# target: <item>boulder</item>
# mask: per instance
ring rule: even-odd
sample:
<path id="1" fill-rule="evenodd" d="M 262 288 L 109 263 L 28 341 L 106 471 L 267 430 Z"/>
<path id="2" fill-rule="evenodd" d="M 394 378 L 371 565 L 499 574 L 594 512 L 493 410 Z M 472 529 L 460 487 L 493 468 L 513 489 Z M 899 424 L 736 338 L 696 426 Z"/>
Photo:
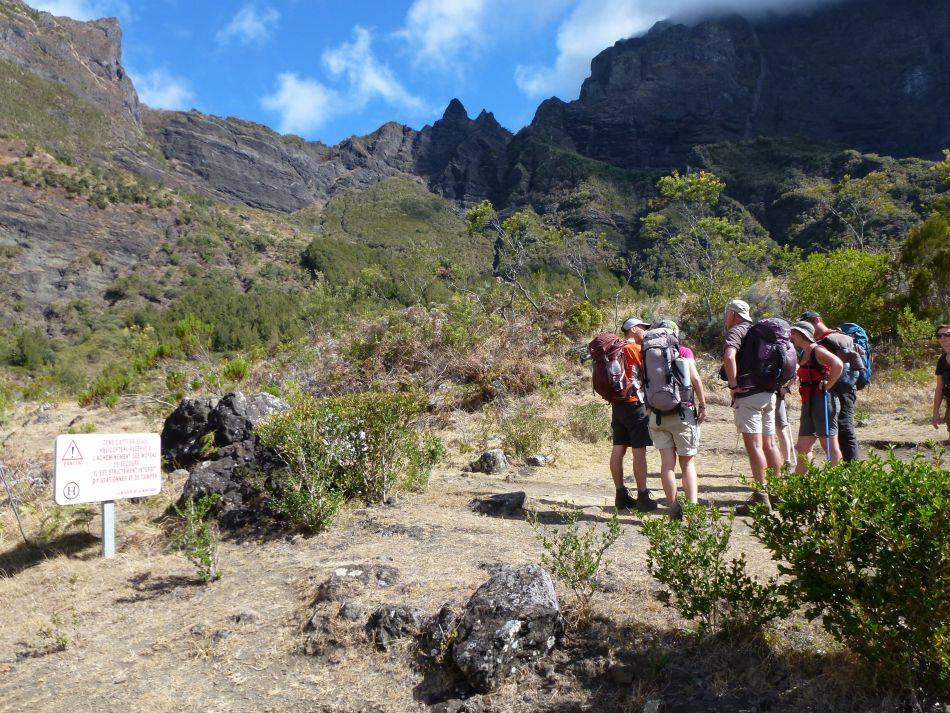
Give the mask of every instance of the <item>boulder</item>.
<path id="1" fill-rule="evenodd" d="M 216 441 L 219 445 L 228 445 L 248 439 L 253 435 L 255 426 L 271 414 L 285 410 L 289 407 L 287 403 L 275 396 L 265 393 L 259 393 L 248 397 L 239 391 L 228 394 L 221 399 L 208 418 L 208 428 L 215 431 Z"/>
<path id="2" fill-rule="evenodd" d="M 459 616 L 447 603 L 433 616 L 425 623 L 420 638 L 420 648 L 425 656 L 437 662 L 442 662 L 450 655 L 452 645 L 456 635 L 459 620 Z"/>
<path id="3" fill-rule="evenodd" d="M 529 456 L 525 461 L 527 465 L 535 467 L 543 467 L 549 464 L 551 460 L 549 456 L 540 453 Z"/>
<path id="4" fill-rule="evenodd" d="M 208 423 L 210 415 L 218 403 L 217 399 L 202 397 L 196 398 L 184 398 L 166 419 L 161 432 L 161 455 L 170 462 L 179 466 L 187 466 L 200 459 L 202 448 L 201 438 L 209 429 Z"/>
<path id="5" fill-rule="evenodd" d="M 335 568 L 331 574 L 318 588 L 315 598 L 315 602 L 345 601 L 367 589 L 386 589 L 392 586 L 399 580 L 399 569 L 388 565 L 380 565 L 352 564 Z"/>
<path id="6" fill-rule="evenodd" d="M 388 648 L 393 641 L 411 636 L 417 635 L 421 632 L 425 615 L 422 610 L 414 607 L 404 606 L 382 605 L 370 617 L 366 625 L 367 634 L 376 645 L 383 649 Z"/>
<path id="7" fill-rule="evenodd" d="M 507 516 L 522 513 L 527 494 L 523 491 L 504 493 L 476 497 L 469 502 L 469 508 L 476 512 L 491 516 Z"/>
<path id="8" fill-rule="evenodd" d="M 485 452 L 476 460 L 471 463 L 468 469 L 473 472 L 480 472 L 490 474 L 494 474 L 504 472 L 508 467 L 508 462 L 503 450 L 499 448 L 495 448 Z"/>
<path id="9" fill-rule="evenodd" d="M 471 597 L 458 623 L 456 640 L 452 647 L 452 660 L 475 691 L 485 693 L 494 690 L 523 663 L 532 662 L 549 653 L 565 629 L 553 583 L 547 572 L 535 564 L 521 567 L 503 569 L 481 586 Z"/>

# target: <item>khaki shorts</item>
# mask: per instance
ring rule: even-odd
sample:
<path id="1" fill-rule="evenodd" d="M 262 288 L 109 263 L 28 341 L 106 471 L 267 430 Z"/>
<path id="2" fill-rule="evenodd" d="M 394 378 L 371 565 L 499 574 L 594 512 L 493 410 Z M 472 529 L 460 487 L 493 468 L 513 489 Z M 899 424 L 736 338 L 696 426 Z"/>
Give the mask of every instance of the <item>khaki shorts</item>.
<path id="1" fill-rule="evenodd" d="M 656 415 L 650 412 L 649 431 L 654 447 L 661 449 L 675 449 L 677 456 L 695 456 L 698 451 L 700 429 L 692 409 L 687 409 L 682 418 L 676 413 L 661 416 L 661 421 L 659 426 L 656 422 Z"/>
<path id="2" fill-rule="evenodd" d="M 756 434 L 775 435 L 775 418 L 776 396 L 773 392 L 764 392 L 737 398 L 733 407 L 735 424 L 739 433 L 748 434 Z"/>

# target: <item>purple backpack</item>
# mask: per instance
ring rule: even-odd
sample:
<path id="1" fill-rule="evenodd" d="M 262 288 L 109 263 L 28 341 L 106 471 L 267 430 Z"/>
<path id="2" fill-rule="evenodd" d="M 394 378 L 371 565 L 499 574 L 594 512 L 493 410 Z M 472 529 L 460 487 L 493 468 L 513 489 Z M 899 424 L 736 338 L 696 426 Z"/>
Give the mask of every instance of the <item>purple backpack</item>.
<path id="1" fill-rule="evenodd" d="M 768 391 L 778 392 L 795 377 L 797 365 L 797 355 L 790 338 L 790 325 L 783 320 L 775 318 L 759 320 L 750 328 L 742 342 L 738 357 L 739 382 L 741 386 L 752 386 Z"/>

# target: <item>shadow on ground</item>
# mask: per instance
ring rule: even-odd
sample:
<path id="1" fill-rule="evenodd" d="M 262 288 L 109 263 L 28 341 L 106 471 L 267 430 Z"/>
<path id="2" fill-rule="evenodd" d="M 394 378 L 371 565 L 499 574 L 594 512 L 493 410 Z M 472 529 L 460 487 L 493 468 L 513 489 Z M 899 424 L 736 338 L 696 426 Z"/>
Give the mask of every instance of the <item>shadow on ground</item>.
<path id="1" fill-rule="evenodd" d="M 14 576 L 24 570 L 37 565 L 45 560 L 60 556 L 67 556 L 72 557 L 81 554 L 85 555 L 87 550 L 93 546 L 101 544 L 99 538 L 86 531 L 68 533 L 52 540 L 41 543 L 21 543 L 11 550 L 0 554 L 0 573 L 4 576 Z"/>

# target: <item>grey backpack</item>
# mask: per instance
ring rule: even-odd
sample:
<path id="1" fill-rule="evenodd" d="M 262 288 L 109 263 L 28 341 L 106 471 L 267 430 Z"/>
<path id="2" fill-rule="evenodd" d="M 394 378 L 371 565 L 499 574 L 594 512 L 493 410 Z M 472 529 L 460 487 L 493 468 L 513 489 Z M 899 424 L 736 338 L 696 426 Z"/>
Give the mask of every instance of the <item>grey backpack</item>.
<path id="1" fill-rule="evenodd" d="M 679 341 L 670 329 L 663 328 L 654 328 L 645 333 L 642 345 L 642 383 L 645 403 L 656 415 L 658 426 L 662 415 L 677 413 L 683 418 L 687 406 L 693 402 L 693 395 L 689 377 L 689 365 L 679 352 Z"/>

